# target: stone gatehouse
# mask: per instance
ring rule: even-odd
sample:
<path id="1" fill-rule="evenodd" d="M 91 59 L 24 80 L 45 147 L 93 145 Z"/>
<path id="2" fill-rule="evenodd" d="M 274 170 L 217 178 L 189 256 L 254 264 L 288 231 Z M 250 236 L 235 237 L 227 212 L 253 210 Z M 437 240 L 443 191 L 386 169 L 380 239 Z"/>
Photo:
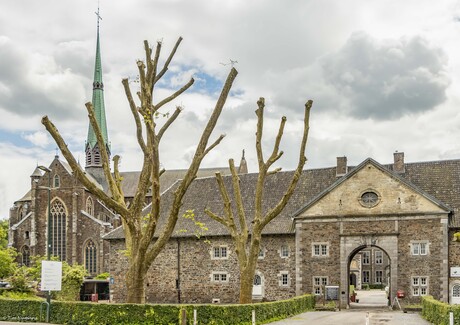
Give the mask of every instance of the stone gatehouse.
<path id="1" fill-rule="evenodd" d="M 384 253 L 388 263 L 387 270 L 377 270 L 376 278 L 387 277 L 392 300 L 398 290 L 404 290 L 407 301 L 419 301 L 421 296 L 429 294 L 442 301 L 457 303 L 460 295 L 459 266 L 460 243 L 452 240 L 460 224 L 457 220 L 460 203 L 460 160 L 412 163 L 404 163 L 404 153 L 394 153 L 394 164 L 383 165 L 370 158 L 355 167 L 347 166 L 345 157 L 338 158 L 336 167 L 304 170 L 292 199 L 280 215 L 265 229 L 255 282 L 254 299 L 276 300 L 306 293 L 320 294 L 324 285 L 340 285 L 342 305 L 348 304 L 348 292 L 351 260 L 361 251 L 373 247 Z M 225 229 L 204 215 L 204 208 L 209 207 L 219 214 L 223 208 L 214 176 L 194 180 L 185 198 L 182 212 L 193 208 L 197 220 L 206 223 L 209 229 L 205 236 L 211 243 L 195 239 L 190 220 L 180 219 L 176 229 L 189 229 L 186 233 L 178 231 L 151 268 L 146 285 L 147 301 L 167 302 L 208 303 L 214 301 L 225 303 L 238 301 L 238 271 L 233 246 Z M 127 263 L 119 251 L 124 247 L 123 230 L 118 228 L 104 237 L 111 243 L 110 258 L 110 272 L 116 280 L 111 292 L 115 301 L 122 301 L 124 297 L 123 275 Z M 264 206 L 268 209 L 280 198 L 293 172 L 280 172 L 267 178 Z M 242 174 L 240 179 L 247 215 L 251 215 L 256 174 Z M 163 194 L 163 202 L 167 205 L 174 190 L 175 184 Z M 231 194 L 230 177 L 224 178 Z"/>

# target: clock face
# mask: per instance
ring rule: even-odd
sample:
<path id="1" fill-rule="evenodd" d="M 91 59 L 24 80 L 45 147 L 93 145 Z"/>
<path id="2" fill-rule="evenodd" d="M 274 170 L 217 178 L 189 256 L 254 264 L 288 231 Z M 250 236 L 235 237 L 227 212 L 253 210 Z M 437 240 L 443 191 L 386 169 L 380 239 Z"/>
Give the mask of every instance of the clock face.
<path id="1" fill-rule="evenodd" d="M 369 191 L 364 193 L 361 196 L 360 201 L 362 205 L 369 208 L 373 207 L 378 204 L 379 200 L 379 199 L 378 195 L 374 192 Z"/>

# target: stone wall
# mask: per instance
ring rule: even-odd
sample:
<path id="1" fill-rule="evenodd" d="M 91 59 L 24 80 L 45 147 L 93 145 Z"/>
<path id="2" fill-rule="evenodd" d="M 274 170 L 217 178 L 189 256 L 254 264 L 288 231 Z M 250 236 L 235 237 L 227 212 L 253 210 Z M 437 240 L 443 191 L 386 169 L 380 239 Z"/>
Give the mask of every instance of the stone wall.
<path id="1" fill-rule="evenodd" d="M 172 239 L 156 259 L 149 270 L 146 282 L 146 298 L 147 302 L 164 303 L 177 303 L 179 294 L 175 282 L 180 274 L 180 297 L 182 303 L 211 303 L 215 298 L 221 303 L 234 303 L 239 301 L 239 275 L 236 255 L 230 237 L 209 237 L 210 243 L 206 243 L 203 239 L 187 238 Z M 264 256 L 258 260 L 257 273 L 263 278 L 263 296 L 265 300 L 276 300 L 288 298 L 295 296 L 295 242 L 294 235 L 281 235 L 277 236 L 264 236 L 262 241 Z M 126 300 L 126 288 L 124 284 L 124 275 L 127 269 L 127 259 L 123 252 L 124 248 L 124 242 L 119 240 L 112 240 L 110 250 L 110 274 L 114 277 L 115 282 L 111 289 L 114 301 L 121 302 Z M 224 259 L 214 259 L 212 255 L 213 247 L 226 247 L 228 258 Z M 226 281 L 220 282 L 213 281 L 213 276 L 215 272 L 226 274 Z M 280 285 L 282 271 L 288 273 L 288 286 Z M 289 257 L 280 257 L 281 248 L 284 244 L 289 247 Z M 178 265 L 181 270 L 178 274 Z"/>

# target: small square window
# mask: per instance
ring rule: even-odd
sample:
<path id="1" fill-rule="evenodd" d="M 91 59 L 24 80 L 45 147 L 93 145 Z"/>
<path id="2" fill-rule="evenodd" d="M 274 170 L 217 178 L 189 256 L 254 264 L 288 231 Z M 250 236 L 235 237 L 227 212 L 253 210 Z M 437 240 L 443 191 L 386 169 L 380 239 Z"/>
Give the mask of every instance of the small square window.
<path id="1" fill-rule="evenodd" d="M 321 256 L 328 256 L 328 244 L 326 243 L 316 243 L 312 244 L 312 256 L 318 257 Z"/>
<path id="2" fill-rule="evenodd" d="M 216 246 L 212 248 L 212 259 L 227 259 L 228 257 L 228 251 L 227 246 Z"/>
<path id="3" fill-rule="evenodd" d="M 287 286 L 288 284 L 288 274 L 282 274 L 282 284 L 283 286 Z"/>

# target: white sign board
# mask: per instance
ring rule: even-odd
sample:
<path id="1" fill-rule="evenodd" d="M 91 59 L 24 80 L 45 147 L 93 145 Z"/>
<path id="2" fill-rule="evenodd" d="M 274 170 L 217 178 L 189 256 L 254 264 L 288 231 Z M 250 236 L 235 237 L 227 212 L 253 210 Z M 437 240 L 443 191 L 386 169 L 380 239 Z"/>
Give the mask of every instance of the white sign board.
<path id="1" fill-rule="evenodd" d="M 41 291 L 61 291 L 62 275 L 62 262 L 54 261 L 42 261 L 41 282 Z"/>
<path id="2" fill-rule="evenodd" d="M 460 267 L 451 267 L 450 270 L 450 276 L 453 277 L 460 277 Z"/>

